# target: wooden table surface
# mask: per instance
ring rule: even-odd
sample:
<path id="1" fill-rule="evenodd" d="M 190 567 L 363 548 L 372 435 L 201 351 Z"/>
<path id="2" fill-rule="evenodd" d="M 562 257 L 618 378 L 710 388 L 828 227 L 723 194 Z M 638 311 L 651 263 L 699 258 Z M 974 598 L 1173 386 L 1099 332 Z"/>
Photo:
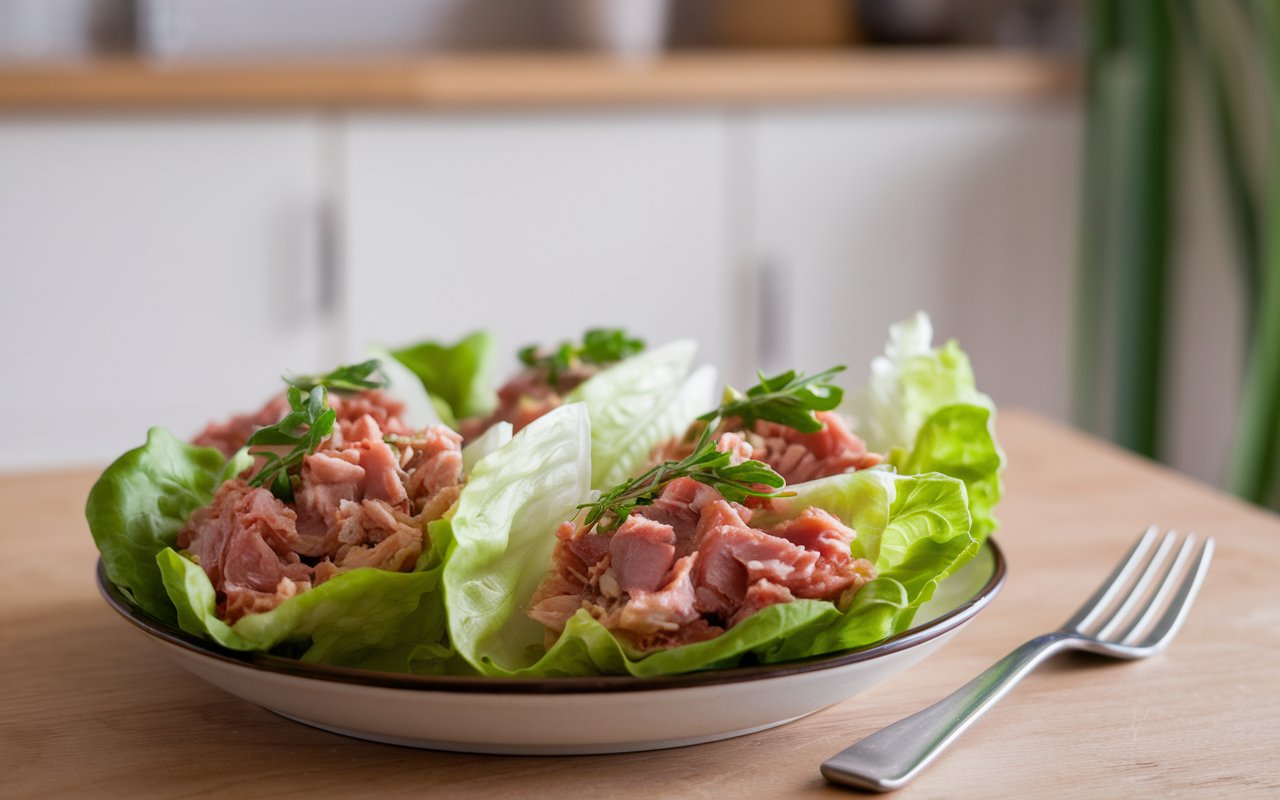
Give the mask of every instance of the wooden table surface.
<path id="1" fill-rule="evenodd" d="M 1026 413 L 1005 412 L 999 427 L 1010 461 L 999 538 L 1011 570 L 1004 593 L 970 627 L 928 661 L 861 695 L 785 727 L 728 741 L 667 751 L 596 757 L 502 757 L 437 753 L 362 742 L 304 727 L 223 693 L 184 672 L 105 606 L 93 584 L 95 553 L 81 510 L 95 474 L 88 471 L 0 477 L 0 795 L 8 797 L 118 796 L 147 797 L 355 796 L 408 797 L 623 797 L 750 798 L 837 797 L 846 794 L 819 778 L 818 763 L 845 745 L 945 695 L 1027 638 L 1057 626 L 1092 590 L 1149 522 L 1216 536 L 1219 549 L 1196 607 L 1179 638 L 1165 655 L 1133 664 L 1062 655 L 1035 672 L 899 797 L 1277 797 L 1280 789 L 1280 518 Z"/>

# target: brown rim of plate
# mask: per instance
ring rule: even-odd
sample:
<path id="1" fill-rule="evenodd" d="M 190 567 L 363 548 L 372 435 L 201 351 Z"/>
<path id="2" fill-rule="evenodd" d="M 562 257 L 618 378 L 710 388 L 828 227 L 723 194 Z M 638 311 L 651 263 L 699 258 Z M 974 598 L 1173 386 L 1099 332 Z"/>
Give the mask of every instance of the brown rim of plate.
<path id="1" fill-rule="evenodd" d="M 514 694 L 581 694 L 694 688 L 718 684 L 772 679 L 844 666 L 902 651 L 937 638 L 961 626 L 989 604 L 1000 591 L 1006 576 L 1006 560 L 997 543 L 987 540 L 994 559 L 992 575 L 981 589 L 958 607 L 921 626 L 912 628 L 871 646 L 805 659 L 765 665 L 754 665 L 659 677 L 608 676 L 543 678 L 505 678 L 391 673 L 307 663 L 279 656 L 226 649 L 156 619 L 132 605 L 128 598 L 107 579 L 100 559 L 96 571 L 99 589 L 109 605 L 129 622 L 156 639 L 207 658 L 238 667 L 310 679 L 393 689 L 471 693 Z"/>

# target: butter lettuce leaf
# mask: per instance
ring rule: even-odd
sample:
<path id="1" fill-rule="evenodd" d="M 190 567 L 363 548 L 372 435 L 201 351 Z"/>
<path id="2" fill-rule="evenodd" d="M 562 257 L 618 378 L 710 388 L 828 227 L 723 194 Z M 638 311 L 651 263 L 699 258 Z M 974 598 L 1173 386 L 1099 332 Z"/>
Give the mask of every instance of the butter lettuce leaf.
<path id="1" fill-rule="evenodd" d="M 993 511 L 1003 492 L 1002 475 L 1004 456 L 993 434 L 992 409 L 975 405 L 950 405 L 938 410 L 922 426 L 910 451 L 898 449 L 891 453 L 890 461 L 902 474 L 941 473 L 961 479 L 966 485 L 972 519 L 972 533 L 979 542 L 984 541 L 999 525 Z"/>
<path id="2" fill-rule="evenodd" d="M 309 662 L 360 667 L 365 660 L 381 660 L 383 669 L 409 670 L 413 661 L 431 660 L 432 645 L 439 659 L 449 656 L 444 644 L 444 610 L 438 589 L 441 573 L 440 558 L 435 558 L 430 568 L 403 574 L 366 567 L 346 572 L 289 599 L 269 611 L 246 615 L 231 626 L 216 616 L 214 587 L 202 568 L 173 549 L 165 548 L 155 558 L 176 611 L 178 624 L 184 631 L 207 638 L 231 650 L 266 651 L 286 642 L 310 642 L 300 659 Z M 402 656 L 404 663 L 394 664 L 386 650 L 412 645 Z"/>
<path id="3" fill-rule="evenodd" d="M 108 578 L 142 610 L 161 621 L 176 622 L 175 610 L 168 598 L 155 558 L 157 552 L 174 544 L 183 525 L 194 510 L 210 503 L 220 483 L 249 466 L 252 459 L 243 453 L 228 461 L 216 450 L 186 444 L 164 428 L 150 428 L 145 444 L 122 455 L 105 470 L 91 490 L 86 505 L 86 517 Z"/>
<path id="4" fill-rule="evenodd" d="M 394 357 L 416 375 L 431 398 L 441 419 L 456 429 L 458 419 L 491 413 L 497 402 L 494 377 L 496 366 L 496 345 L 493 336 L 487 332 L 479 331 L 468 335 L 451 346 L 431 341 L 423 341 L 391 352 Z"/>
<path id="5" fill-rule="evenodd" d="M 871 450 L 887 454 L 889 463 L 905 474 L 938 472 L 962 479 L 967 486 L 975 538 L 982 542 L 999 526 L 993 511 L 1001 496 L 1005 459 L 995 435 L 995 406 L 988 396 L 978 391 L 971 364 L 965 353 L 953 340 L 938 348 L 932 346 L 933 329 L 928 316 L 922 312 L 892 326 L 884 355 L 873 360 L 869 384 L 863 391 L 853 394 L 843 410 L 854 419 L 854 429 Z"/>
<path id="6" fill-rule="evenodd" d="M 684 433 L 690 423 L 711 404 L 715 375 L 707 366 L 690 374 L 696 350 L 694 341 L 680 340 L 628 358 L 600 372 L 569 393 L 566 402 L 584 402 L 590 416 L 591 434 L 592 488 L 607 489 L 623 482 L 647 466 L 651 450 L 661 442 Z"/>

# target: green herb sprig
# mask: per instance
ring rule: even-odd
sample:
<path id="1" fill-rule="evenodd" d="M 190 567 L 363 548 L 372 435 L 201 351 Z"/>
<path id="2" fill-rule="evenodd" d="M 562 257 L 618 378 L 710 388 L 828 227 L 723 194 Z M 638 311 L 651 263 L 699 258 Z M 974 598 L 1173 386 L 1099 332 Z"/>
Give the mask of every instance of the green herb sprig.
<path id="1" fill-rule="evenodd" d="M 805 433 L 812 433 L 822 430 L 823 425 L 814 412 L 832 410 L 838 406 L 843 396 L 842 388 L 830 382 L 835 375 L 844 370 L 845 366 L 836 366 L 810 376 L 791 370 L 769 378 L 758 372 L 760 383 L 743 393 L 727 387 L 721 406 L 697 418 L 710 425 L 726 418 L 738 418 L 748 430 L 759 420 L 775 422 Z"/>
<path id="2" fill-rule="evenodd" d="M 647 345 L 642 339 L 630 337 L 624 329 L 600 329 L 586 330 L 581 346 L 566 341 L 547 353 L 536 345 L 525 346 L 518 353 L 519 360 L 528 367 L 546 370 L 549 383 L 558 389 L 561 374 L 580 364 L 607 366 L 643 351 Z"/>
<path id="3" fill-rule="evenodd" d="M 304 392 L 311 392 L 314 388 L 322 386 L 331 391 L 343 394 L 375 389 L 385 388 L 389 383 L 381 371 L 381 360 L 371 359 L 358 364 L 341 366 L 325 374 L 285 377 L 284 382 Z"/>
<path id="4" fill-rule="evenodd" d="M 250 454 L 265 458 L 267 463 L 248 481 L 251 486 L 259 487 L 268 485 L 275 496 L 287 502 L 294 500 L 290 473 L 298 471 L 305 456 L 313 452 L 332 431 L 336 420 L 336 413 L 328 404 L 326 387 L 314 386 L 307 392 L 296 386 L 290 386 L 286 393 L 291 410 L 280 422 L 257 430 L 248 440 Z M 292 449 L 283 456 L 271 450 L 253 450 L 254 447 L 278 447 L 292 445 Z"/>
<path id="5" fill-rule="evenodd" d="M 734 502 L 743 502 L 749 497 L 785 497 L 794 493 L 780 491 L 785 485 L 785 479 L 762 461 L 750 460 L 732 465 L 732 453 L 718 451 L 710 437 L 710 430 L 706 429 L 692 453 L 680 461 L 669 461 L 656 465 L 640 476 L 617 486 L 593 502 L 581 504 L 577 508 L 588 510 L 583 523 L 586 529 L 602 533 L 614 531 L 624 523 L 637 506 L 651 505 L 667 485 L 680 478 L 687 477 L 716 489 L 725 498 Z"/>
<path id="6" fill-rule="evenodd" d="M 727 418 L 737 418 L 749 429 L 758 420 L 772 421 L 808 434 L 822 430 L 823 425 L 814 412 L 835 409 L 843 398 L 843 390 L 829 381 L 846 367 L 836 366 L 810 377 L 792 370 L 770 378 L 759 373 L 760 383 L 744 393 L 728 388 L 721 406 L 697 418 L 688 435 L 699 437 L 691 453 L 682 460 L 662 462 L 636 478 L 618 485 L 595 501 L 577 506 L 588 511 L 583 522 L 585 529 L 605 533 L 616 530 L 638 506 L 651 505 L 671 482 L 682 477 L 688 477 L 714 488 L 729 501 L 743 502 L 749 497 L 791 497 L 794 492 L 782 491 L 786 480 L 767 464 L 755 459 L 732 465 L 731 453 L 717 451 L 712 435 L 719 422 Z"/>

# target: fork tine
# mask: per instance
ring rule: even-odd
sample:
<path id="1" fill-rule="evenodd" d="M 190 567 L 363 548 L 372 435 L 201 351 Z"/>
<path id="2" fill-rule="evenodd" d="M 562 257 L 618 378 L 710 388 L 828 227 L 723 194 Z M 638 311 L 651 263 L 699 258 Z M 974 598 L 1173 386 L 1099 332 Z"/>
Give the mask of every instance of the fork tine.
<path id="1" fill-rule="evenodd" d="M 1183 575 L 1187 561 L 1197 541 L 1195 534 L 1191 532 L 1184 540 L 1175 557 L 1164 571 L 1157 588 L 1135 621 L 1114 639 L 1126 645 L 1132 645 L 1148 627 L 1157 614 L 1166 608 L 1166 600 L 1177 585 L 1179 576 Z"/>
<path id="2" fill-rule="evenodd" d="M 1166 644 L 1176 635 L 1192 605 L 1207 572 L 1215 547 L 1215 541 L 1210 537 L 1205 539 L 1178 590 L 1165 613 L 1139 646 L 1159 649 Z"/>
<path id="3" fill-rule="evenodd" d="M 1111 602 L 1133 572 L 1143 560 L 1157 532 L 1156 525 L 1151 525 L 1132 547 L 1127 555 L 1108 578 L 1062 627 L 1065 630 L 1079 632 L 1081 626 L 1088 624 Z"/>
<path id="4" fill-rule="evenodd" d="M 1177 536 L 1176 531 L 1171 531 L 1164 536 L 1155 552 L 1147 562 L 1141 574 L 1128 590 L 1120 605 L 1109 615 L 1110 617 L 1094 635 L 1098 639 L 1107 639 L 1129 618 L 1133 610 L 1143 598 L 1156 575 L 1164 564 Z"/>

